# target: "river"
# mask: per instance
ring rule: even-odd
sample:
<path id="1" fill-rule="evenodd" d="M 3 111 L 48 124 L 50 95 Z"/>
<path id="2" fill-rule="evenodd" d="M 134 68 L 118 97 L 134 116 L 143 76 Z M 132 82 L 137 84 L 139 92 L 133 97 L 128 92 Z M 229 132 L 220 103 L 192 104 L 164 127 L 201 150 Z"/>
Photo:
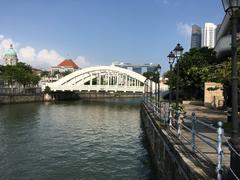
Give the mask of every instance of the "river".
<path id="1" fill-rule="evenodd" d="M 97 179 L 101 180 L 114 179 L 155 179 L 151 169 L 151 163 L 146 148 L 144 134 L 141 127 L 140 114 L 140 100 L 132 99 L 103 99 L 89 101 L 85 100 L 50 103 L 34 103 L 3 105 L 0 106 L 0 179 L 7 180 L 7 179 L 28 180 L 37 179 L 50 180 L 54 179 L 58 180 L 63 179 L 81 179 L 92 180 Z"/>

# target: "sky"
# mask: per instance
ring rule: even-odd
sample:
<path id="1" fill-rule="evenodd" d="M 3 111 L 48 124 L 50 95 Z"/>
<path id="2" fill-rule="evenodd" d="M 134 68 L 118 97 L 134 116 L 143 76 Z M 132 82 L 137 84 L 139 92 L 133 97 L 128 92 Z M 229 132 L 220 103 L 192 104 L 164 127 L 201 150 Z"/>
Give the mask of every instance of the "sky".
<path id="1" fill-rule="evenodd" d="M 60 63 L 64 58 L 68 58 L 72 59 L 81 67 L 100 65 L 110 65 L 114 62 L 121 62 L 138 64 L 147 63 L 161 64 L 163 72 L 167 71 L 169 67 L 167 56 L 172 49 L 179 43 L 183 46 L 185 51 L 188 51 L 190 47 L 191 31 L 191 25 L 196 24 L 203 26 L 205 22 L 211 22 L 217 24 L 222 22 L 224 15 L 224 11 L 220 0 L 117 0 L 13 0 L 0 0 L 1 5 L 0 16 L 0 64 L 4 63 L 2 58 L 5 51 L 12 43 L 18 54 L 19 60 L 28 64 L 36 68 L 47 69 Z"/>

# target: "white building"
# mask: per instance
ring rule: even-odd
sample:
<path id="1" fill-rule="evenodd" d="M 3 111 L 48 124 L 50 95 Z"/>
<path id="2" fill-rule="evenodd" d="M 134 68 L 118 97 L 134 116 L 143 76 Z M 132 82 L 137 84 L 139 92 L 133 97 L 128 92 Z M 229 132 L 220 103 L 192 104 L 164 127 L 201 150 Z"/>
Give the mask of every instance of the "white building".
<path id="1" fill-rule="evenodd" d="M 63 73 L 67 71 L 69 72 L 73 72 L 79 69 L 79 66 L 71 59 L 66 59 L 64 60 L 59 64 L 56 66 L 51 68 L 51 73 L 54 74 L 54 72 Z"/>
<path id="2" fill-rule="evenodd" d="M 17 53 L 15 49 L 14 50 L 12 45 L 11 43 L 9 50 L 8 48 L 4 53 L 3 60 L 4 58 L 4 65 L 16 65 L 18 61 Z"/>
<path id="3" fill-rule="evenodd" d="M 217 26 L 215 24 L 211 23 L 205 23 L 202 34 L 202 47 L 214 48 L 216 43 L 216 32 Z"/>

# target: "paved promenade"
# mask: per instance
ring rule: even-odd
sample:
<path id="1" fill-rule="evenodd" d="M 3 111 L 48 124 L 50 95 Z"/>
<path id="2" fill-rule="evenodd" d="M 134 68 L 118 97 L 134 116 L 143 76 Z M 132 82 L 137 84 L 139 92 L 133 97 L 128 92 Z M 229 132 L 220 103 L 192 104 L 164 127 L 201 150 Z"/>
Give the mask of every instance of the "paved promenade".
<path id="1" fill-rule="evenodd" d="M 217 145 L 217 129 L 213 125 L 217 123 L 218 121 L 227 122 L 227 117 L 226 112 L 212 109 L 202 106 L 188 105 L 184 105 L 184 109 L 187 113 L 181 128 L 181 134 L 180 138 L 178 138 L 176 121 L 173 121 L 173 126 L 169 128 L 164 128 L 159 120 L 155 121 L 161 131 L 168 137 L 169 141 L 173 144 L 175 149 L 178 153 L 182 160 L 193 174 L 196 174 L 196 177 L 203 179 L 215 179 L 216 177 L 217 153 L 216 149 Z M 230 152 L 226 142 L 229 138 L 225 133 L 225 138 L 223 138 L 223 150 L 224 154 L 223 159 L 223 168 L 224 172 L 223 175 L 223 179 L 227 178 L 226 177 L 230 162 Z M 196 150 L 194 153 L 192 150 L 192 146 L 191 142 L 192 138 L 191 128 L 192 122 L 191 118 L 192 112 L 195 112 L 197 120 L 199 120 L 209 124 L 210 127 L 205 126 L 199 122 L 197 122 L 196 127 L 197 134 L 195 140 L 196 146 Z M 154 120 L 158 118 L 155 113 L 150 113 L 155 116 Z M 204 141 L 201 139 L 203 137 Z"/>
<path id="2" fill-rule="evenodd" d="M 212 176 L 216 168 L 217 157 L 216 152 L 214 149 L 197 137 L 196 140 L 196 147 L 200 150 L 196 152 L 194 156 L 190 156 L 190 154 L 185 152 L 184 148 L 177 147 L 180 153 L 187 163 L 191 166 L 199 173 L 206 177 Z M 227 122 L 227 115 L 225 111 L 211 109 L 207 107 L 194 105 L 184 105 L 184 109 L 187 116 L 191 116 L 194 111 L 197 119 L 210 124 L 215 124 L 220 121 Z M 217 136 L 215 131 L 204 126 L 198 123 L 197 127 L 197 131 L 204 136 L 206 141 L 212 144 L 217 144 Z M 230 152 L 226 142 L 224 142 L 223 145 L 224 156 L 223 161 L 223 169 L 225 169 L 225 174 L 230 164 Z M 187 139 L 191 139 L 192 134 L 188 131 L 182 127 L 182 133 Z M 191 152 L 192 147 L 183 137 L 181 142 L 184 142 L 184 146 Z M 228 140 L 230 138 L 225 134 Z M 171 132 L 176 133 L 176 130 Z"/>
<path id="3" fill-rule="evenodd" d="M 191 116 L 192 112 L 195 112 L 196 116 L 201 120 L 205 121 L 209 123 L 221 121 L 223 122 L 227 122 L 227 116 L 226 112 L 219 110 L 210 109 L 210 108 L 204 106 L 190 105 L 184 105 L 184 111 L 188 112 L 187 113 L 187 116 Z"/>

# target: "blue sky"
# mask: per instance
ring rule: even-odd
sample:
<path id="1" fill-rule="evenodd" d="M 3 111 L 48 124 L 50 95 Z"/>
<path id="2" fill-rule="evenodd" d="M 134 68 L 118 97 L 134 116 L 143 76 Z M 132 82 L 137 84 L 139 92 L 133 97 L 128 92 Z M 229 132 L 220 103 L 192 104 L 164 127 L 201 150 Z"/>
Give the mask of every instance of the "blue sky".
<path id="1" fill-rule="evenodd" d="M 64 58 L 70 58 L 75 59 L 80 66 L 99 65 L 110 65 L 113 61 L 136 63 L 160 63 L 165 72 L 168 68 L 167 55 L 175 46 L 179 42 L 187 51 L 190 46 L 190 32 L 192 24 L 198 24 L 202 27 L 205 22 L 221 23 L 224 13 L 220 0 L 119 0 L 0 0 L 1 4 L 0 19 L 0 56 L 11 42 L 19 53 L 19 59 L 34 66 L 47 68 L 52 65 L 55 65 Z"/>

